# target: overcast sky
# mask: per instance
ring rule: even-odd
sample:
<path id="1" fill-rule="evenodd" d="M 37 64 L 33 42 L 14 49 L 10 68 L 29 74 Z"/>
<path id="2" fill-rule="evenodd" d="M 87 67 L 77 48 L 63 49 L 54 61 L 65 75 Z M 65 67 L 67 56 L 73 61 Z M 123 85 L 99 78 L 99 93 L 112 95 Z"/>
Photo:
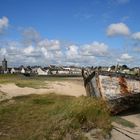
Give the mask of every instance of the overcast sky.
<path id="1" fill-rule="evenodd" d="M 61 65 L 97 66 L 102 65 L 115 65 L 118 63 L 122 64 L 126 64 L 131 67 L 140 65 L 140 13 L 139 15 L 140 1 L 138 0 L 0 0 L 0 62 L 4 56 L 7 58 L 9 66 L 30 65 L 40 65 L 44 66 L 52 64 Z"/>

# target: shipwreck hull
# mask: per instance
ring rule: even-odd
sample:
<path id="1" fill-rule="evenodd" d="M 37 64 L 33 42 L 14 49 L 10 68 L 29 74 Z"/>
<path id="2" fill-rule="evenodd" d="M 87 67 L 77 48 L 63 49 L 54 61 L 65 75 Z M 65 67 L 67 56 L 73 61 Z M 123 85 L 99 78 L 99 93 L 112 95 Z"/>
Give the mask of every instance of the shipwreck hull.
<path id="1" fill-rule="evenodd" d="M 82 74 L 83 75 L 85 88 L 88 96 L 93 96 L 99 98 L 101 98 L 106 101 L 110 108 L 112 113 L 116 114 L 117 113 L 121 111 L 125 110 L 138 104 L 140 104 L 140 77 L 135 77 L 135 76 L 117 73 L 107 72 L 95 72 L 95 71 L 89 74 L 88 74 L 83 71 Z"/>

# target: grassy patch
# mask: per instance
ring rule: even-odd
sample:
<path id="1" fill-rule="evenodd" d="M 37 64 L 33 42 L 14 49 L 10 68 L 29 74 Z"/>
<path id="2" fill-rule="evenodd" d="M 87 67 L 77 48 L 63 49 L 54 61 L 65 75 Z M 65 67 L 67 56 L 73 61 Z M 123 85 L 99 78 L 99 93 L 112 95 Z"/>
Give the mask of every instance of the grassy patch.
<path id="1" fill-rule="evenodd" d="M 54 104 L 55 102 L 55 101 L 47 99 L 34 99 L 33 102 L 34 104 L 45 105 Z"/>
<path id="2" fill-rule="evenodd" d="M 20 80 L 20 76 L 19 75 L 11 74 L 0 74 L 0 84 L 10 83 L 14 83 L 15 81 Z"/>
<path id="3" fill-rule="evenodd" d="M 136 126 L 133 122 L 128 121 L 118 116 L 114 116 L 113 118 L 112 116 L 112 120 L 117 123 L 122 125 L 123 126 L 133 128 Z"/>
<path id="4" fill-rule="evenodd" d="M 0 139 L 9 140 L 26 140 L 24 139 L 33 140 L 40 140 L 44 139 L 49 140 L 63 140 L 64 137 L 69 137 L 68 135 L 72 136 L 73 139 L 78 140 L 86 140 L 87 138 L 85 137 L 83 132 L 87 132 L 92 129 L 101 127 L 102 131 L 101 135 L 106 135 L 111 129 L 111 120 L 105 103 L 101 100 L 96 100 L 92 98 L 84 97 L 80 97 L 76 98 L 76 97 L 58 95 L 52 94 L 47 95 L 33 95 L 16 97 L 11 100 L 14 100 L 13 104 L 9 104 L 8 101 L 2 102 L 0 105 L 0 127 L 1 125 L 0 132 L 1 132 Z"/>
<path id="5" fill-rule="evenodd" d="M 13 83 L 14 83 L 18 86 L 20 87 L 24 87 L 39 88 L 47 88 L 47 84 L 45 82 L 46 79 L 41 77 L 39 78 L 35 77 L 37 76 L 31 77 L 27 77 L 23 75 L 17 74 L 3 74 L 1 75 L 0 76 L 0 84 Z"/>
<path id="6" fill-rule="evenodd" d="M 29 87 L 37 89 L 42 88 L 47 88 L 47 83 L 46 85 L 45 81 L 35 80 L 31 80 L 33 79 L 29 80 L 31 79 L 27 80 L 20 80 L 14 83 L 18 86 L 24 88 L 25 87 Z"/>

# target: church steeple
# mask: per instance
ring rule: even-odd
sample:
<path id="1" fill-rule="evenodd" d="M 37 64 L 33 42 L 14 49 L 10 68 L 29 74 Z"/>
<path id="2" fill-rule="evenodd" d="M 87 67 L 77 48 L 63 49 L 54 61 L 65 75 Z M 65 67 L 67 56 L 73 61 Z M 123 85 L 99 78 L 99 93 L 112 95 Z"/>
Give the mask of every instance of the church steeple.
<path id="1" fill-rule="evenodd" d="M 7 61 L 5 57 L 4 58 L 2 62 L 2 67 L 3 71 L 7 71 Z"/>

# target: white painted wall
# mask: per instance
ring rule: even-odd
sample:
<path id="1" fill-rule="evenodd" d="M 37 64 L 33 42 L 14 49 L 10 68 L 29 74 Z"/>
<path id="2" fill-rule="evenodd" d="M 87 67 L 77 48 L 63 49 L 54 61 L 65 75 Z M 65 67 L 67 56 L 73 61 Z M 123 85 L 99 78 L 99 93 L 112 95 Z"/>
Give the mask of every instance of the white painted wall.
<path id="1" fill-rule="evenodd" d="M 48 75 L 48 71 L 50 70 L 47 70 L 45 71 L 40 68 L 37 69 L 37 74 L 40 75 Z"/>
<path id="2" fill-rule="evenodd" d="M 21 73 L 25 73 L 26 72 L 24 68 L 22 68 Z"/>

